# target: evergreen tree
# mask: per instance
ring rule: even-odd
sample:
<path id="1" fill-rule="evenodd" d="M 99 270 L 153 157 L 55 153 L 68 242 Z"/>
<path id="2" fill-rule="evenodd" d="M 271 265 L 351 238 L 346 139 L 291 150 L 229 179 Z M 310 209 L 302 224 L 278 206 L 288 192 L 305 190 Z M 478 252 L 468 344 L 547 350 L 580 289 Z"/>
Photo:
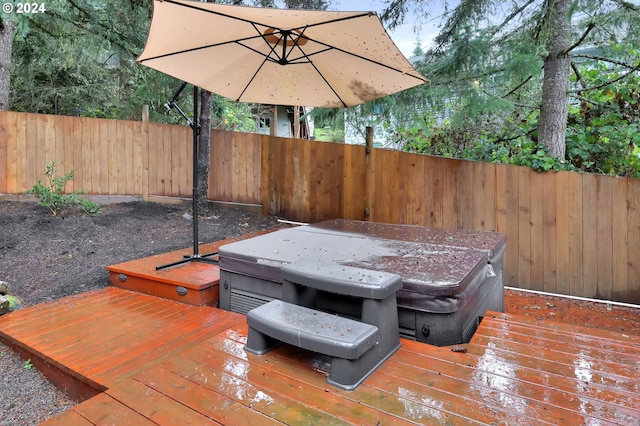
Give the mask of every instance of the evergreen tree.
<path id="1" fill-rule="evenodd" d="M 418 68 L 433 82 L 418 97 L 447 113 L 454 126 L 478 137 L 490 133 L 497 139 L 509 140 L 525 134 L 544 147 L 551 156 L 564 159 L 568 105 L 576 95 L 570 90 L 570 80 L 580 81 L 579 66 L 589 66 L 603 61 L 622 70 L 622 74 L 633 75 L 640 65 L 639 43 L 640 11 L 636 4 L 620 0 L 599 1 L 593 0 L 551 0 L 547 1 L 521 0 L 510 2 L 495 0 L 462 0 L 454 9 L 448 10 L 439 35 Z M 414 0 L 392 0 L 382 17 L 393 27 L 402 22 L 407 12 L 424 13 L 428 8 L 425 2 Z M 437 99 L 450 101 L 451 105 L 437 104 Z M 603 81 L 599 88 L 607 87 L 607 82 Z M 585 86 L 580 93 L 590 89 Z"/>

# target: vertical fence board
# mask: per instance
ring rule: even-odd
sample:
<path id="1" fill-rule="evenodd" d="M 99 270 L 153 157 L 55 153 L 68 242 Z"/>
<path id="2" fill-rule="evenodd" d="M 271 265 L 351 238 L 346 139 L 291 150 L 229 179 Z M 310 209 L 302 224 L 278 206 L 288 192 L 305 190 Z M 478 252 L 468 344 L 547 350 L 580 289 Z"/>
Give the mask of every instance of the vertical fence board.
<path id="1" fill-rule="evenodd" d="M 149 195 L 162 195 L 160 191 L 161 183 L 161 173 L 159 160 L 161 160 L 164 147 L 161 137 L 162 132 L 159 126 L 155 125 L 149 125 L 148 141 L 149 139 L 148 147 L 149 151 L 148 158 L 149 180 Z"/>
<path id="2" fill-rule="evenodd" d="M 11 113 L 0 114 L 0 193 L 5 192 L 12 193 L 16 192 L 17 160 L 18 152 L 17 148 L 16 130 L 16 115 Z"/>
<path id="3" fill-rule="evenodd" d="M 55 159 L 56 163 L 59 164 L 59 171 L 60 175 L 73 170 L 73 164 L 66 162 L 64 138 L 65 138 L 64 131 L 64 116 L 51 116 L 51 121 L 50 123 L 52 127 L 51 131 L 52 137 L 52 155 L 51 160 Z M 67 191 L 72 191 L 72 189 L 68 187 Z"/>
<path id="4" fill-rule="evenodd" d="M 495 230 L 499 232 L 506 233 L 507 231 L 507 195 L 508 191 L 507 172 L 508 168 L 506 165 L 496 164 L 495 169 Z"/>
<path id="5" fill-rule="evenodd" d="M 271 199 L 270 174 L 270 155 L 271 146 L 270 144 L 273 139 L 265 135 L 260 136 L 261 152 L 261 199 L 263 216 L 270 213 L 272 205 Z"/>
<path id="6" fill-rule="evenodd" d="M 242 134 L 233 138 L 232 153 L 231 159 L 232 169 L 232 176 L 235 178 L 231 189 L 230 198 L 233 202 L 237 202 L 245 197 L 248 191 L 247 182 L 249 182 L 248 169 L 249 155 L 252 151 L 248 149 L 246 134 Z"/>
<path id="7" fill-rule="evenodd" d="M 479 163 L 480 165 L 483 184 L 483 193 L 485 194 L 482 198 L 483 211 L 482 228 L 484 230 L 495 231 L 497 227 L 496 222 L 496 165 L 492 163 L 487 164 L 488 167 L 483 167 L 486 163 Z"/>
<path id="8" fill-rule="evenodd" d="M 102 119 L 97 119 L 94 126 L 92 123 L 88 122 L 91 134 L 89 144 L 90 142 L 89 149 L 87 153 L 87 157 L 91 173 L 86 174 L 89 178 L 89 193 L 96 194 L 102 193 L 101 182 L 105 167 L 108 166 L 103 162 L 102 149 L 104 145 L 100 142 L 103 135 Z"/>
<path id="9" fill-rule="evenodd" d="M 16 192 L 22 192 L 28 189 L 26 181 L 27 175 L 27 132 L 28 118 L 24 116 L 17 120 L 16 129 Z"/>
<path id="10" fill-rule="evenodd" d="M 262 162 L 262 148 L 263 146 L 261 142 L 262 138 L 261 136 L 256 134 L 252 138 L 253 149 L 254 153 L 251 173 L 253 177 L 253 184 L 251 190 L 252 197 L 251 202 L 255 204 L 261 204 L 262 200 L 262 170 L 261 166 Z"/>
<path id="11" fill-rule="evenodd" d="M 181 153 L 183 152 L 183 147 L 180 140 L 181 130 L 178 126 L 171 126 L 168 130 L 170 136 L 169 145 L 171 150 L 170 163 L 170 170 L 171 180 L 169 184 L 169 195 L 180 194 L 181 190 L 182 177 L 180 174 Z"/>
<path id="12" fill-rule="evenodd" d="M 569 202 L 569 173 L 565 172 L 560 172 L 555 175 L 555 186 L 556 190 L 555 195 L 555 227 L 556 239 L 555 250 L 556 284 L 555 291 L 561 294 L 570 294 L 570 230 L 569 213 L 570 207 Z"/>
<path id="13" fill-rule="evenodd" d="M 597 262 L 598 267 L 597 272 L 597 288 L 596 297 L 610 300 L 612 293 L 612 284 L 613 242 L 612 237 L 613 231 L 612 208 L 612 177 L 608 176 L 596 176 L 600 183 L 598 188 L 596 204 L 598 213 L 597 220 Z"/>
<path id="14" fill-rule="evenodd" d="M 463 161 L 460 165 L 460 177 L 459 184 L 457 188 L 459 209 L 458 214 L 458 224 L 461 229 L 473 229 L 474 225 L 474 214 L 473 207 L 474 191 L 473 162 L 469 161 Z"/>
<path id="15" fill-rule="evenodd" d="M 626 302 L 640 304 L 640 250 L 637 249 L 640 247 L 640 179 L 628 180 L 627 210 L 628 242 L 628 264 L 627 275 L 628 279 L 627 290 L 627 298 Z"/>
<path id="16" fill-rule="evenodd" d="M 449 216 L 453 216 L 447 205 L 449 192 L 452 192 L 452 188 L 448 187 L 448 183 L 447 174 L 450 173 L 448 166 L 448 162 L 443 162 L 436 159 L 429 158 L 433 168 L 434 187 L 433 192 L 436 206 L 435 211 L 436 216 L 433 222 L 433 226 L 440 229 L 443 229 L 448 227 Z M 416 176 L 414 183 L 415 182 L 420 182 L 420 176 Z M 419 158 L 419 154 L 414 154 L 415 157 Z M 455 205 L 452 210 L 455 211 Z M 415 183 L 412 184 L 414 187 Z M 424 190 L 429 190 L 425 188 Z"/>
<path id="17" fill-rule="evenodd" d="M 115 165 L 113 169 L 116 176 L 110 178 L 109 181 L 113 180 L 115 182 L 111 182 L 111 187 L 114 188 L 115 194 L 127 194 L 127 177 L 129 170 L 127 167 L 127 155 L 131 155 L 127 151 L 127 144 L 124 138 L 124 121 L 115 121 L 113 128 L 113 135 L 111 139 L 113 145 L 115 146 L 113 158 Z"/>
<path id="18" fill-rule="evenodd" d="M 505 265 L 504 275 L 505 279 L 505 285 L 514 286 L 519 286 L 519 272 L 520 252 L 519 229 L 520 225 L 519 218 L 520 214 L 519 197 L 519 185 L 520 167 L 506 167 L 506 227 L 502 232 L 506 232 L 506 239 L 507 249 L 505 253 L 504 265 Z"/>
<path id="19" fill-rule="evenodd" d="M 399 164 L 399 151 L 382 150 L 381 158 L 387 158 L 382 163 L 382 171 L 376 192 L 384 195 L 377 200 L 376 209 L 381 215 L 383 221 L 393 223 L 399 223 L 401 218 L 406 216 L 406 211 L 410 206 L 400 205 L 400 189 L 406 179 L 405 175 L 400 173 Z"/>
<path id="20" fill-rule="evenodd" d="M 164 182 L 163 191 L 163 195 L 168 196 L 172 194 L 174 178 L 173 171 L 174 152 L 171 127 L 165 124 L 163 131 L 164 154 L 162 158 L 163 170 L 162 174 Z"/>
<path id="21" fill-rule="evenodd" d="M 124 181 L 123 170 L 121 163 L 124 159 L 124 145 L 121 140 L 118 140 L 118 130 L 117 121 L 113 120 L 107 120 L 105 125 L 107 136 L 107 140 L 102 142 L 104 145 L 105 141 L 108 148 L 107 152 L 108 158 L 108 172 L 105 176 L 106 180 L 104 187 L 107 188 L 109 194 L 120 194 L 124 193 L 123 182 Z"/>
<path id="22" fill-rule="evenodd" d="M 93 171 L 90 168 L 89 159 L 88 159 L 91 148 L 90 146 L 91 130 L 89 126 L 90 122 L 90 119 L 81 117 L 74 130 L 74 138 L 82 142 L 74 150 L 74 160 L 78 166 L 75 174 L 76 178 L 75 185 L 80 187 L 85 191 L 89 191 L 88 184 L 90 178 L 89 174 Z"/>
<path id="23" fill-rule="evenodd" d="M 333 171 L 331 175 L 332 180 L 331 197 L 330 208 L 324 212 L 323 219 L 331 219 L 340 217 L 340 211 L 342 210 L 341 201 L 343 198 L 344 185 L 342 180 L 344 163 L 343 159 L 344 151 L 341 145 L 333 143 L 326 143 L 324 144 L 328 149 L 328 154 L 331 159 L 331 167 Z M 312 141 L 311 144 L 315 144 Z"/>
<path id="24" fill-rule="evenodd" d="M 410 224 L 419 224 L 421 219 L 425 205 L 422 199 L 422 193 L 426 191 L 427 182 L 423 185 L 408 184 L 403 181 L 402 198 L 400 202 L 407 206 L 406 216 L 403 223 Z M 424 162 L 412 155 L 402 155 L 399 159 L 399 169 L 405 174 L 404 181 L 408 180 L 413 183 L 418 179 L 422 180 L 425 175 Z"/>
<path id="25" fill-rule="evenodd" d="M 56 165 L 56 169 L 55 173 L 56 177 L 60 177 L 64 175 L 65 170 L 60 158 L 55 158 L 56 152 L 55 129 L 54 116 L 50 115 L 44 115 L 42 120 L 37 120 L 38 126 L 38 131 L 39 135 L 44 135 L 45 141 L 45 149 L 37 151 L 37 166 L 38 176 L 42 175 L 46 169 L 46 166 L 55 161 Z"/>
<path id="26" fill-rule="evenodd" d="M 292 157 L 292 166 L 289 170 L 291 174 L 288 177 L 290 189 L 288 204 L 291 205 L 296 219 L 308 222 L 312 222 L 316 220 L 318 204 L 324 195 L 324 189 L 322 185 L 325 179 L 324 174 L 327 165 L 325 163 L 324 152 L 318 144 L 314 144 L 313 151 L 311 153 L 311 145 L 305 141 L 301 141 L 290 139 L 287 141 L 289 150 L 293 153 Z M 310 156 L 314 157 L 313 163 L 310 163 Z M 309 202 L 313 196 L 313 202 Z"/>
<path id="27" fill-rule="evenodd" d="M 627 274 L 627 265 L 629 261 L 628 253 L 631 251 L 638 251 L 637 248 L 628 245 L 628 236 L 629 232 L 628 223 L 628 210 L 627 206 L 628 194 L 628 190 L 627 179 L 616 178 L 612 180 L 611 196 L 612 216 L 612 278 L 611 299 L 617 301 L 625 301 L 627 298 L 627 287 L 633 279 L 638 280 L 640 277 L 634 276 L 630 282 Z"/>
<path id="28" fill-rule="evenodd" d="M 149 130 L 150 124 L 148 120 L 148 114 L 143 113 L 143 117 L 139 127 L 139 138 L 136 136 L 136 142 L 140 144 L 140 154 L 142 165 L 141 170 L 141 174 L 142 196 L 145 201 L 149 199 L 150 183 L 149 170 L 150 156 Z"/>
<path id="29" fill-rule="evenodd" d="M 570 294 L 576 296 L 582 296 L 584 293 L 584 283 L 583 278 L 584 274 L 583 261 L 583 239 L 584 241 L 582 222 L 584 202 L 583 199 L 583 187 L 582 183 L 583 179 L 582 175 L 573 173 L 568 176 L 569 200 L 568 220 L 569 222 L 569 244 L 570 280 L 569 284 Z"/>
<path id="30" fill-rule="evenodd" d="M 272 197 L 273 209 L 270 210 L 273 214 L 286 217 L 285 210 L 286 205 L 285 201 L 289 194 L 286 185 L 290 163 L 284 160 L 287 152 L 286 147 L 286 139 L 278 138 L 271 143 L 270 157 L 269 159 L 270 163 L 271 197 Z"/>
<path id="31" fill-rule="evenodd" d="M 412 196 L 411 189 L 412 183 L 416 177 L 413 175 L 414 171 L 410 164 L 407 167 L 406 160 L 400 155 L 391 156 L 397 169 L 396 177 L 398 177 L 395 199 L 390 200 L 391 205 L 389 206 L 390 212 L 389 220 L 395 223 L 400 223 L 405 224 L 409 223 L 415 214 L 415 203 L 409 202 Z M 430 186 L 433 190 L 433 185 Z"/>
<path id="32" fill-rule="evenodd" d="M 57 137 L 62 145 L 62 156 L 65 167 L 65 170 L 74 170 L 74 179 L 68 183 L 68 188 L 66 189 L 70 192 L 83 190 L 82 188 L 76 187 L 77 171 L 74 153 L 77 142 L 75 139 L 76 135 L 75 130 L 75 123 L 78 121 L 73 117 L 65 116 L 59 118 L 62 120 L 61 125 L 58 129 L 61 135 Z"/>
<path id="33" fill-rule="evenodd" d="M 24 122 L 23 117 L 17 113 L 6 112 L 7 119 L 6 123 L 7 127 L 6 137 L 7 155 L 7 184 L 5 191 L 11 193 L 23 192 L 25 189 L 20 178 L 24 176 L 23 171 L 23 150 L 19 147 L 24 144 Z M 20 128 L 17 127 L 20 122 Z"/>
<path id="34" fill-rule="evenodd" d="M 233 179 L 234 179 L 232 167 L 232 159 L 233 141 L 229 134 L 224 134 L 217 138 L 220 142 L 217 146 L 216 162 L 218 166 L 215 166 L 216 172 L 216 182 L 218 194 L 224 199 L 228 199 L 231 192 Z"/>
<path id="35" fill-rule="evenodd" d="M 246 194 L 247 190 L 246 184 L 247 182 L 247 167 L 245 161 L 247 161 L 246 155 L 243 155 L 246 138 L 242 135 L 233 138 L 231 157 L 231 171 L 230 175 L 233 176 L 233 180 L 229 197 L 233 202 L 237 201 L 242 194 Z"/>
<path id="36" fill-rule="evenodd" d="M 519 283 L 518 287 L 526 289 L 531 289 L 531 219 L 531 177 L 532 171 L 527 168 L 520 168 L 518 178 L 518 207 L 519 211 L 518 218 L 518 250 L 519 254 L 518 263 L 518 277 Z"/>
<path id="37" fill-rule="evenodd" d="M 29 164 L 31 164 L 30 171 L 28 178 L 28 185 L 30 189 L 36 181 L 39 180 L 45 181 L 46 157 L 50 151 L 50 139 L 47 134 L 47 116 L 45 115 L 42 117 L 34 117 L 34 123 L 29 134 L 33 137 L 32 141 L 33 145 L 29 144 L 28 149 L 31 153 L 28 158 Z M 38 147 L 38 142 L 40 139 L 42 142 Z"/>
<path id="38" fill-rule="evenodd" d="M 110 153 L 111 136 L 114 132 L 111 131 L 113 120 L 106 120 L 101 120 L 101 131 L 100 138 L 96 142 L 100 152 L 98 162 L 100 164 L 101 170 L 98 189 L 96 193 L 109 193 L 110 189 L 109 184 L 111 175 L 109 168 L 110 159 L 111 151 Z"/>
<path id="39" fill-rule="evenodd" d="M 444 174 L 443 183 L 444 190 L 443 193 L 443 219 L 442 228 L 449 229 L 456 229 L 461 227 L 460 222 L 460 207 L 458 194 L 460 186 L 461 162 L 449 159 L 442 159 L 442 169 Z"/>
<path id="40" fill-rule="evenodd" d="M 598 243 L 597 239 L 598 233 L 597 229 L 598 223 L 597 198 L 599 191 L 600 182 L 595 175 L 584 174 L 583 177 L 583 209 L 582 213 L 583 241 L 583 292 L 582 296 L 593 298 L 597 296 L 598 285 L 597 281 L 598 267 Z"/>
<path id="41" fill-rule="evenodd" d="M 544 250 L 543 215 L 543 191 L 542 174 L 537 172 L 531 172 L 530 176 L 530 269 L 531 289 L 536 290 L 544 290 Z"/>
<path id="42" fill-rule="evenodd" d="M 38 179 L 42 180 L 45 176 L 40 176 L 39 171 L 39 167 L 37 155 L 37 151 L 42 151 L 43 153 L 46 145 L 46 139 L 44 138 L 44 134 L 41 134 L 43 140 L 41 144 L 38 143 L 38 124 L 37 116 L 33 115 L 28 115 L 26 120 L 25 145 L 25 184 L 27 189 L 31 189 Z"/>
<path id="43" fill-rule="evenodd" d="M 556 174 L 552 172 L 546 172 L 541 175 L 543 193 L 541 197 L 542 212 L 543 262 L 543 289 L 547 292 L 555 292 L 557 289 L 557 268 L 556 259 L 557 237 L 557 226 L 556 222 L 557 212 L 556 198 L 557 194 L 556 185 Z"/>
<path id="44" fill-rule="evenodd" d="M 143 192 L 139 189 L 141 186 L 140 179 L 141 167 L 142 165 L 139 148 L 139 141 L 134 136 L 134 122 L 128 121 L 124 121 L 120 123 L 119 130 L 122 135 L 122 138 L 125 144 L 125 150 L 124 167 L 126 171 L 126 179 L 124 189 L 124 194 L 129 195 L 140 194 Z"/>
<path id="45" fill-rule="evenodd" d="M 437 194 L 433 191 L 434 181 L 437 172 L 434 169 L 434 162 L 432 156 L 425 156 L 421 158 L 415 154 L 410 156 L 415 163 L 413 179 L 417 179 L 424 184 L 420 185 L 411 185 L 409 189 L 416 205 L 416 209 L 414 209 L 413 221 L 410 223 L 423 226 L 437 226 L 437 217 L 442 215 L 438 210 L 442 208 L 443 200 L 436 200 Z"/>
<path id="46" fill-rule="evenodd" d="M 367 206 L 369 209 L 369 215 L 368 220 L 375 222 L 379 221 L 383 221 L 382 216 L 377 210 L 378 208 L 378 193 L 379 183 L 383 180 L 381 179 L 382 171 L 382 167 L 380 167 L 380 156 L 383 154 L 381 150 L 372 148 L 369 153 L 368 162 L 369 167 L 366 172 Z"/>
<path id="47" fill-rule="evenodd" d="M 342 204 L 342 217 L 347 219 L 364 220 L 365 200 L 366 193 L 365 190 L 365 170 L 366 164 L 365 151 L 364 147 L 355 145 L 344 145 L 343 172 L 344 178 Z"/>

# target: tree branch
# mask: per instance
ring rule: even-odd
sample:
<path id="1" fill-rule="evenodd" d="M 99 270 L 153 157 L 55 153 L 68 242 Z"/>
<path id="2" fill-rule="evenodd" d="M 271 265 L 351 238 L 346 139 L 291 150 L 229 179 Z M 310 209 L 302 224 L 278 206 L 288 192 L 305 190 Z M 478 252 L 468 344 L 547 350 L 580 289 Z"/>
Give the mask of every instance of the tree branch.
<path id="1" fill-rule="evenodd" d="M 576 55 L 571 55 L 575 58 L 583 58 L 598 61 L 608 62 L 617 65 L 630 69 L 632 68 L 637 69 L 637 66 L 620 61 L 615 60 L 615 59 L 597 56 L 595 55 L 580 54 Z"/>
<path id="2" fill-rule="evenodd" d="M 530 75 L 524 80 L 507 93 L 506 94 L 502 96 L 502 98 L 506 98 L 514 93 L 527 83 L 529 81 L 530 81 L 533 76 Z"/>
<path id="3" fill-rule="evenodd" d="M 640 11 L 640 7 L 630 2 L 622 0 L 611 0 L 615 3 L 626 9 L 634 11 Z"/>
<path id="4" fill-rule="evenodd" d="M 587 28 L 583 34 L 578 41 L 568 48 L 564 53 L 567 54 L 580 45 L 588 35 L 595 27 L 595 24 L 592 22 L 590 22 Z"/>
<path id="5" fill-rule="evenodd" d="M 576 76 L 576 83 L 580 82 L 581 84 L 582 76 L 576 64 L 572 61 L 571 62 L 571 67 Z"/>
<path id="6" fill-rule="evenodd" d="M 605 87 L 615 83 L 625 78 L 636 71 L 640 69 L 640 63 L 639 65 L 631 69 L 626 73 L 614 79 L 595 86 L 590 87 L 586 88 L 569 90 L 567 93 L 580 93 L 586 91 L 597 90 Z"/>
<path id="7" fill-rule="evenodd" d="M 572 94 L 571 95 L 572 97 L 576 99 L 592 105 L 599 108 L 606 110 L 612 109 L 610 106 L 604 103 L 599 103 L 584 97 L 580 95 Z M 640 117 L 640 111 L 636 111 L 632 109 L 626 109 L 625 111 L 628 115 L 636 117 Z"/>
<path id="8" fill-rule="evenodd" d="M 111 26 L 107 25 L 102 22 L 98 20 L 92 20 L 92 14 L 86 10 L 79 6 L 75 0 L 67 0 L 69 3 L 85 17 L 88 23 L 92 22 L 99 27 L 100 27 L 108 32 L 114 32 L 122 40 L 128 40 L 129 37 Z M 119 40 L 110 39 L 113 43 L 120 47 L 123 51 L 135 57 L 137 54 Z M 72 22 L 77 26 L 83 30 L 88 31 L 87 27 L 76 22 Z"/>

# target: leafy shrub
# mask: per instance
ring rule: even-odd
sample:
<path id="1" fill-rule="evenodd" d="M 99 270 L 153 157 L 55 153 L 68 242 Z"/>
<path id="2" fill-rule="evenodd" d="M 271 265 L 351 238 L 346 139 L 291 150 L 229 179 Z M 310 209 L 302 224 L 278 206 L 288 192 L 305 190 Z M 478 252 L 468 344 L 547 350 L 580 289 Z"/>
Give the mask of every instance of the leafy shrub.
<path id="1" fill-rule="evenodd" d="M 68 182 L 73 180 L 75 169 L 67 172 L 62 176 L 56 176 L 56 164 L 53 160 L 46 168 L 45 175 L 48 180 L 44 183 L 39 179 L 31 190 L 27 190 L 27 194 L 34 195 L 38 201 L 38 204 L 49 209 L 54 216 L 56 216 L 61 213 L 68 207 L 72 205 L 77 205 L 86 214 L 92 216 L 96 215 L 100 209 L 99 205 L 89 200 L 78 197 L 85 191 L 75 191 L 69 194 L 65 194 L 65 189 Z"/>

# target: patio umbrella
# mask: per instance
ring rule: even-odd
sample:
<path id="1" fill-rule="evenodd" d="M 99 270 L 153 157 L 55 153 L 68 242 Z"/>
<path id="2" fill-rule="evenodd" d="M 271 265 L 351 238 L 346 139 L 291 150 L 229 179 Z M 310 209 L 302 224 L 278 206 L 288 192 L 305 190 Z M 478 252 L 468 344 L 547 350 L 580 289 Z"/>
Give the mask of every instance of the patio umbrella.
<path id="1" fill-rule="evenodd" d="M 425 83 L 427 80 L 416 71 L 391 40 L 374 12 L 346 12 L 256 8 L 177 0 L 155 0 L 153 17 L 146 45 L 137 62 L 235 101 L 279 105 L 294 105 L 324 107 L 347 107 L 357 105 Z"/>
<path id="2" fill-rule="evenodd" d="M 186 260 L 163 266 L 158 269 L 206 257 L 198 254 L 197 206 L 195 201 L 197 190 L 197 87 L 203 88 L 235 101 L 279 105 L 326 107 L 351 107 L 425 83 L 427 80 L 416 71 L 391 40 L 374 12 L 344 12 L 257 8 L 234 6 L 179 0 L 155 0 L 152 20 L 146 45 L 137 62 L 194 85 L 194 122 L 190 122 L 194 132 L 193 255 Z M 170 103 L 174 105 L 178 90 Z"/>

